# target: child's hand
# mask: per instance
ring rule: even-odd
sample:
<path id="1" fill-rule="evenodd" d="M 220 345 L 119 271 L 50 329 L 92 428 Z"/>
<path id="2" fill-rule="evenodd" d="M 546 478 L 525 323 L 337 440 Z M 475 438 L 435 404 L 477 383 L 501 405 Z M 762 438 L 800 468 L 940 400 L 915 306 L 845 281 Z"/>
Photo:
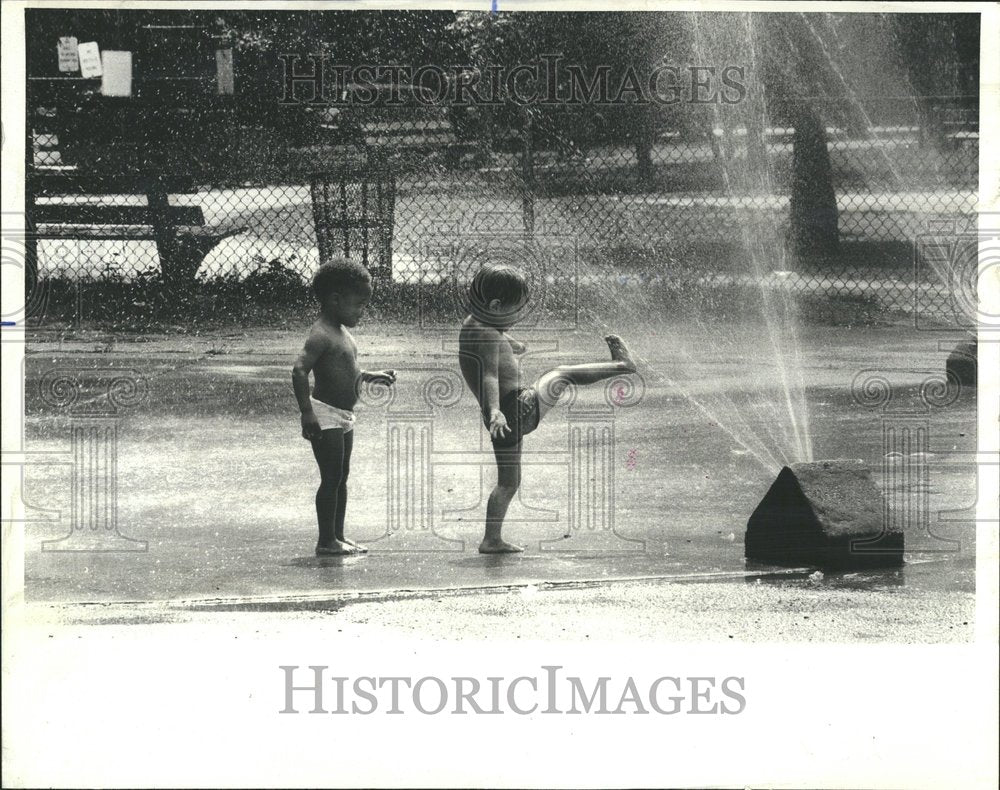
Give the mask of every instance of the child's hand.
<path id="1" fill-rule="evenodd" d="M 491 437 L 495 439 L 505 437 L 511 432 L 506 419 L 502 412 L 498 410 L 494 410 L 491 414 L 488 426 Z"/>
<path id="2" fill-rule="evenodd" d="M 320 437 L 321 431 L 318 419 L 315 413 L 311 412 L 301 414 L 302 435 L 304 439 L 311 441 Z"/>
<path id="3" fill-rule="evenodd" d="M 395 370 L 389 369 L 388 370 L 378 371 L 370 371 L 366 373 L 366 381 L 370 383 L 381 384 L 388 386 L 390 386 L 396 382 L 396 374 Z"/>
<path id="4" fill-rule="evenodd" d="M 528 350 L 526 344 L 512 338 L 507 338 L 513 352 L 518 355 L 523 354 Z"/>

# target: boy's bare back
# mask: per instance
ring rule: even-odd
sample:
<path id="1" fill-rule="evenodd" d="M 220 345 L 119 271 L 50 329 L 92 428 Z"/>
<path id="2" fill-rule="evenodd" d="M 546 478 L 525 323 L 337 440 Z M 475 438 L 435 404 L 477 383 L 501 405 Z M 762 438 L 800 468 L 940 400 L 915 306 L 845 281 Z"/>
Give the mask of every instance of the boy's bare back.
<path id="1" fill-rule="evenodd" d="M 460 367 L 464 378 L 484 412 L 499 405 L 499 399 L 518 389 L 520 383 L 519 370 L 511 344 L 505 334 L 494 327 L 484 324 L 469 315 L 463 323 L 459 337 Z M 495 402 L 490 398 L 491 381 L 494 377 L 496 381 Z"/>
<path id="2" fill-rule="evenodd" d="M 357 363 L 357 347 L 351 333 L 343 326 L 333 326 L 321 317 L 310 327 L 310 333 L 299 359 L 311 371 L 316 379 L 312 397 L 332 406 L 346 410 L 352 410 L 358 398 L 357 383 L 361 373 Z"/>

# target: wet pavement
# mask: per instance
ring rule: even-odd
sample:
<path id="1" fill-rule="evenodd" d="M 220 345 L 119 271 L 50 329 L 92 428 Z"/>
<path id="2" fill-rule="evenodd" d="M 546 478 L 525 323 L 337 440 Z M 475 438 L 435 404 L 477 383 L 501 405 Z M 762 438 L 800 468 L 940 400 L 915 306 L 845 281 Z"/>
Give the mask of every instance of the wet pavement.
<path id="1" fill-rule="evenodd" d="M 269 552 L 234 551 L 218 566 L 205 566 L 203 551 L 128 553 L 37 552 L 29 556 L 28 600 L 39 602 L 125 602 L 178 600 L 250 607 L 301 603 L 306 608 L 316 602 L 341 599 L 352 594 L 488 589 L 501 590 L 509 587 L 586 585 L 618 580 L 679 582 L 748 581 L 811 577 L 818 569 L 809 567 L 785 568 L 744 563 L 738 546 L 724 554 L 704 544 L 685 544 L 687 551 L 663 558 L 637 551 L 631 554 L 532 552 L 517 555 L 487 556 L 466 552 L 411 552 L 381 551 L 376 543 L 369 554 L 349 557 L 278 557 Z M 819 574 L 828 587 L 837 589 L 934 591 L 975 592 L 974 557 L 910 553 L 903 568 Z M 708 558 L 714 553 L 720 561 L 712 565 Z"/>
<path id="2" fill-rule="evenodd" d="M 365 589 L 358 583 L 314 593 L 95 603 L 31 603 L 25 615 L 36 627 L 62 629 L 74 625 L 183 626 L 232 628 L 238 634 L 264 633 L 276 627 L 315 628 L 314 637 L 327 632 L 334 641 L 368 639 L 379 634 L 427 640 L 513 639 L 571 641 L 637 639 L 696 642 L 822 642 L 959 643 L 972 641 L 977 630 L 973 564 L 964 562 L 953 568 L 942 567 L 937 560 L 918 560 L 902 569 L 878 572 L 827 574 L 806 569 L 775 569 L 725 573 L 678 573 L 640 578 L 584 578 L 579 572 L 564 580 L 553 580 L 553 575 L 510 575 L 487 583 L 481 575 L 469 575 L 470 586 Z M 959 588 L 952 581 L 957 575 L 966 580 Z"/>
<path id="3" fill-rule="evenodd" d="M 307 598 L 313 602 L 356 594 L 388 594 L 409 590 L 463 590 L 643 579 L 740 583 L 788 570 L 746 567 L 742 543 L 747 517 L 774 478 L 733 437 L 668 385 L 651 378 L 638 408 L 609 409 L 604 392 L 582 391 L 571 408 L 556 410 L 526 443 L 526 478 L 509 514 L 506 535 L 528 547 L 523 555 L 484 558 L 476 553 L 493 463 L 465 393 L 424 414 L 419 409 L 427 379 L 453 367 L 446 334 L 383 331 L 364 337 L 364 365 L 401 370 L 399 391 L 393 403 L 371 402 L 360 408 L 348 506 L 348 535 L 371 546 L 368 556 L 320 559 L 313 556 L 315 464 L 299 432 L 288 380 L 288 363 L 299 334 L 259 331 L 229 340 L 176 337 L 118 344 L 97 352 L 91 339 L 40 340 L 29 347 L 27 398 L 27 445 L 40 461 L 27 468 L 26 502 L 33 507 L 26 531 L 25 589 L 30 602 L 190 601 L 253 602 Z M 974 523 L 965 515 L 975 499 L 975 468 L 967 456 L 975 446 L 975 392 L 964 392 L 928 415 L 929 443 L 899 456 L 905 465 L 922 464 L 928 474 L 911 493 L 930 520 L 907 530 L 908 563 L 903 569 L 826 577 L 827 589 L 969 594 L 974 588 Z M 885 459 L 884 408 L 859 403 L 850 388 L 860 368 L 903 370 L 895 384 L 898 402 L 916 402 L 928 372 L 942 367 L 946 352 L 928 353 L 928 339 L 904 327 L 814 329 L 804 340 L 813 445 L 819 457 L 864 459 L 882 490 L 901 485 L 889 472 L 900 459 Z M 66 539 L 74 493 L 69 439 L 75 417 L 54 407 L 38 392 L 50 370 L 135 369 L 146 383 L 142 402 L 116 414 L 117 539 L 96 549 Z M 402 502 L 423 517 L 404 518 L 387 506 L 393 471 L 385 449 L 395 417 L 422 420 L 428 431 L 429 499 Z M 590 468 L 590 484 L 603 475 L 612 482 L 612 498 L 570 525 L 572 499 L 568 425 L 613 426 L 613 443 L 602 470 Z M 736 403 L 758 380 L 734 351 L 723 349 L 687 373 L 686 393 Z M 592 334 L 571 332 L 548 358 L 559 363 L 594 354 Z M 772 412 L 745 414 L 744 426 L 764 434 Z"/>

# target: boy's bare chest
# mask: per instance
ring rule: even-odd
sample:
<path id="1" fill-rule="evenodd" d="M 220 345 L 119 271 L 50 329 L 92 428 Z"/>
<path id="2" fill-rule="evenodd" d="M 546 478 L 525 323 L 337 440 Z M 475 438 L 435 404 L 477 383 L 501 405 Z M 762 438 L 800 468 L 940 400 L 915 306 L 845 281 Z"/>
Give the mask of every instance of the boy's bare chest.
<path id="1" fill-rule="evenodd" d="M 353 339 L 345 333 L 345 335 L 334 338 L 327 349 L 317 362 L 317 367 L 330 372 L 339 371 L 347 371 L 354 372 L 357 368 L 357 347 Z"/>
<path id="2" fill-rule="evenodd" d="M 498 357 L 498 371 L 501 378 L 508 376 L 516 376 L 518 369 L 517 361 L 509 344 L 506 339 L 500 341 Z"/>

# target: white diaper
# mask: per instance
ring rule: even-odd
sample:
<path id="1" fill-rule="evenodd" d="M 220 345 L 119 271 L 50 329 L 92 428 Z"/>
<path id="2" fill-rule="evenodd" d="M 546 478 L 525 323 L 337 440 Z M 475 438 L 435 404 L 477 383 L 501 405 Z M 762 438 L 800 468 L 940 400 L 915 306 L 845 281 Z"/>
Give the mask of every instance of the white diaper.
<path id="1" fill-rule="evenodd" d="M 345 433 L 353 429 L 355 420 L 354 412 L 334 407 L 310 396 L 310 400 L 315 414 L 318 420 L 321 430 L 338 429 L 343 429 Z"/>

